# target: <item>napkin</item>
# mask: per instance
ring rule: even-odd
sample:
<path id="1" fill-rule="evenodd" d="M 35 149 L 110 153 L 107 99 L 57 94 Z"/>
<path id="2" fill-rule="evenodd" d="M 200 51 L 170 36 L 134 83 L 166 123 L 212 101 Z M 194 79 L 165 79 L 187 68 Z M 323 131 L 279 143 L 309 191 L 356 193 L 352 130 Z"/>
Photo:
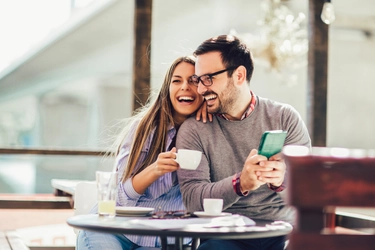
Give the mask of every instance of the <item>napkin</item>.
<path id="1" fill-rule="evenodd" d="M 170 229 L 199 226 L 200 227 L 227 227 L 246 226 L 250 226 L 255 225 L 255 222 L 251 219 L 247 217 L 239 215 L 233 215 L 229 216 L 210 218 L 200 218 L 178 219 L 159 219 L 155 220 L 151 219 L 137 219 L 129 221 L 135 224 L 141 224 L 150 227 L 162 229 Z"/>

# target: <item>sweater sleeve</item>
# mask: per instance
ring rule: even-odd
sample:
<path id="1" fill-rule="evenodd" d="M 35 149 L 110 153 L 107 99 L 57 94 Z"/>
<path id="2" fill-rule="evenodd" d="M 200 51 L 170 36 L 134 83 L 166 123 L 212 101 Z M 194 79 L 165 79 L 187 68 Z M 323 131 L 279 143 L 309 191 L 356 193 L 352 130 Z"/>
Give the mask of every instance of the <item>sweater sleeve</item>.
<path id="1" fill-rule="evenodd" d="M 288 133 L 286 138 L 285 145 L 299 145 L 306 146 L 311 148 L 311 140 L 306 126 L 300 115 L 293 107 L 289 105 L 285 105 L 283 109 L 283 114 L 281 117 L 281 122 L 283 127 Z M 281 192 L 287 188 L 287 183 L 288 175 L 286 172 L 283 184 L 279 187 L 273 187 L 271 184 L 269 188 L 276 192 Z"/>
<path id="2" fill-rule="evenodd" d="M 281 123 L 283 127 L 283 129 L 287 131 L 288 133 L 286 138 L 285 145 L 300 145 L 304 146 L 311 147 L 311 142 L 307 128 L 299 113 L 291 106 L 289 105 L 285 105 L 283 109 L 283 113 L 281 117 Z"/>

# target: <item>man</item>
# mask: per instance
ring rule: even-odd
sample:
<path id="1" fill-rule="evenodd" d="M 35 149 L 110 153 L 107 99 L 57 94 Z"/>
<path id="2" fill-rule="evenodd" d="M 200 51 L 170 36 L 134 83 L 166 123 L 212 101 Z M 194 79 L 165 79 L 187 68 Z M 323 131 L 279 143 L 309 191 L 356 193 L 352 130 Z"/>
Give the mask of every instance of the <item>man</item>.
<path id="1" fill-rule="evenodd" d="M 193 118 L 185 121 L 180 128 L 177 139 L 177 148 L 195 149 L 203 152 L 203 156 L 200 164 L 196 171 L 178 170 L 178 177 L 185 206 L 190 212 L 203 210 L 203 198 L 222 198 L 224 202 L 224 211 L 244 215 L 254 219 L 281 220 L 293 223 L 294 217 L 291 208 L 286 206 L 280 194 L 285 187 L 286 166 L 280 153 L 268 158 L 257 154 L 257 149 L 263 132 L 270 130 L 284 130 L 288 132 L 285 144 L 312 146 L 306 127 L 297 111 L 289 105 L 276 102 L 255 95 L 250 89 L 249 83 L 253 72 L 253 63 L 250 51 L 239 39 L 233 36 L 222 35 L 208 39 L 199 46 L 194 53 L 197 57 L 193 79 L 198 88 L 198 92 L 206 99 L 208 112 L 215 114 L 212 122 L 207 124 L 197 121 Z M 206 240 L 201 243 L 199 250 L 212 249 L 283 249 L 285 240 L 283 236 L 263 239 L 233 240 Z"/>

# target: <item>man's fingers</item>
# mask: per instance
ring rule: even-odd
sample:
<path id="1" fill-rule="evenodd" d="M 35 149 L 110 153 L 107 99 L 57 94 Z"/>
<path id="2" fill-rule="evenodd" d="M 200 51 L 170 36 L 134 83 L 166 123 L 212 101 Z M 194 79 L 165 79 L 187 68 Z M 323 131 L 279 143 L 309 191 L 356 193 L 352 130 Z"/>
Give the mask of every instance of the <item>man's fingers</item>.
<path id="1" fill-rule="evenodd" d="M 273 178 L 281 176 L 279 175 L 281 174 L 277 171 L 256 171 L 256 175 L 259 177 L 260 176 L 266 178 Z"/>
<path id="2" fill-rule="evenodd" d="M 253 156 L 257 155 L 258 151 L 257 149 L 252 149 L 250 152 L 250 153 L 247 158 L 246 161 L 249 161 Z M 255 162 L 254 164 L 256 164 Z"/>
<path id="3" fill-rule="evenodd" d="M 282 154 L 281 153 L 277 153 L 279 154 L 276 154 L 270 157 L 269 160 L 272 161 L 279 161 L 283 160 Z"/>

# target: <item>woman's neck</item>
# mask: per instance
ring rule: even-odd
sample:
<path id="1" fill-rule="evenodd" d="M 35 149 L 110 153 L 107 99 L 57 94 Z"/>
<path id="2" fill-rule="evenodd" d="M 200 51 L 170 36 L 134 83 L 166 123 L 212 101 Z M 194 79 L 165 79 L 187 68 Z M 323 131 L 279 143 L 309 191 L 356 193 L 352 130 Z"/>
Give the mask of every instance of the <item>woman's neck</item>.
<path id="1" fill-rule="evenodd" d="M 175 115 L 173 116 L 174 124 L 174 125 L 176 129 L 180 127 L 180 126 L 188 117 L 189 116 L 179 115 Z"/>

